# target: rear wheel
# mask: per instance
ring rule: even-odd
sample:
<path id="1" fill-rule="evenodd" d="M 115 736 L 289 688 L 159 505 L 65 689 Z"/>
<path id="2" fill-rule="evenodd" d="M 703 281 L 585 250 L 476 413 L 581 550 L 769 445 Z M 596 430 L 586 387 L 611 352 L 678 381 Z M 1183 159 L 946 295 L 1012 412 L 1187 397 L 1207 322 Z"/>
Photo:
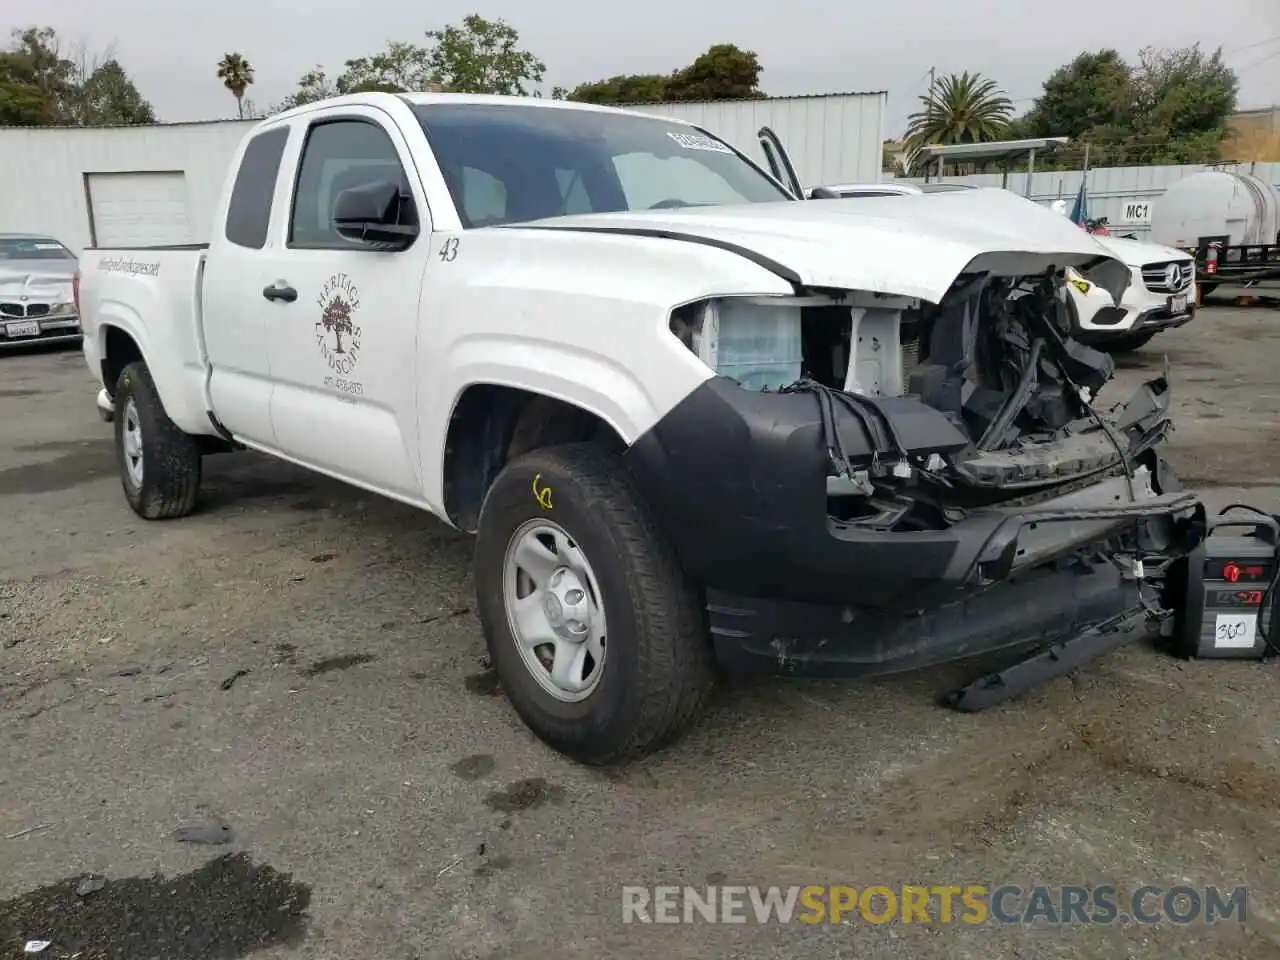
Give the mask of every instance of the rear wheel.
<path id="1" fill-rule="evenodd" d="M 114 428 L 118 463 L 126 499 L 137 514 L 147 519 L 168 519 L 188 514 L 195 508 L 201 477 L 202 460 L 199 440 L 179 430 L 165 411 L 145 363 L 135 362 L 125 367 L 118 380 L 114 398 L 115 411 Z"/>
<path id="2" fill-rule="evenodd" d="M 601 766 L 654 751 L 677 737 L 697 714 L 714 686 L 715 667 L 698 592 L 684 575 L 671 548 L 618 458 L 591 444 L 574 444 L 535 451 L 509 463 L 493 484 L 481 512 L 475 558 L 477 604 L 492 662 L 509 700 L 526 725 L 544 742 L 578 762 Z"/>

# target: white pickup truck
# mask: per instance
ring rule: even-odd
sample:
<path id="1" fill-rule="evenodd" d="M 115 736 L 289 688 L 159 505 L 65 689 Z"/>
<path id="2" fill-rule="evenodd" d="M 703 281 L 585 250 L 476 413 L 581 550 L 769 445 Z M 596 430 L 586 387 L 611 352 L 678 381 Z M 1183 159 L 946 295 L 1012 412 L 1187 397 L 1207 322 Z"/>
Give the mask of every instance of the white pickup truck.
<path id="1" fill-rule="evenodd" d="M 1089 267 L 1107 256 L 1089 236 L 1057 215 L 997 191 L 902 198 L 882 211 L 860 201 L 807 202 L 712 133 L 678 121 L 588 105 L 504 97 L 365 93 L 311 104 L 265 119 L 248 133 L 225 183 L 215 235 L 207 246 L 84 251 L 78 288 L 87 363 L 103 385 L 97 405 L 114 424 L 124 495 L 142 518 L 175 518 L 196 509 L 204 454 L 248 447 L 421 508 L 476 537 L 474 580 L 482 629 L 505 693 L 531 730 L 564 754 L 593 765 L 629 758 L 669 742 L 696 714 L 725 664 L 807 676 L 884 673 L 1002 649 L 1094 638 L 1142 614 L 1140 550 L 1177 547 L 1179 527 L 1200 508 L 1170 477 L 1155 450 L 1168 428 L 1168 383 L 1159 377 L 1105 417 L 1089 401 L 1111 374 L 1110 359 L 1066 338 L 1054 306 L 1066 266 Z"/>

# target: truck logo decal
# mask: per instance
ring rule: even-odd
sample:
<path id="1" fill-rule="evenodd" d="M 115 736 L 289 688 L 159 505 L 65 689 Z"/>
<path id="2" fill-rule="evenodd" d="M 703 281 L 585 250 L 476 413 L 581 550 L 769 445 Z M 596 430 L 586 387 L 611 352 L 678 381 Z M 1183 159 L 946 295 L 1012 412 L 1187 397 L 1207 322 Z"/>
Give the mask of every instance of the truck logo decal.
<path id="1" fill-rule="evenodd" d="M 319 292 L 316 302 L 320 310 L 320 316 L 315 325 L 315 339 L 321 355 L 326 361 L 331 371 L 339 377 L 345 378 L 352 372 L 358 362 L 361 348 L 361 328 L 357 322 L 360 302 L 359 290 L 346 273 L 336 273 L 326 280 Z M 333 377 L 328 377 L 325 384 L 332 386 Z"/>

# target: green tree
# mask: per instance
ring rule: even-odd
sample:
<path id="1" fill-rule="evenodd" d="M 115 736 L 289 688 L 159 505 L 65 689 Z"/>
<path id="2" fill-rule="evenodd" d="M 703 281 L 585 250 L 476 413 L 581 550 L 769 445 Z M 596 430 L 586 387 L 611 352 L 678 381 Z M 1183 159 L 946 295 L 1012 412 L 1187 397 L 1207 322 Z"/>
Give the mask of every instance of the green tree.
<path id="1" fill-rule="evenodd" d="M 0 55 L 0 116 L 7 125 L 40 125 L 62 123 L 75 81 L 75 62 L 61 54 L 59 40 L 54 30 L 46 26 L 12 30 L 10 47 Z"/>
<path id="2" fill-rule="evenodd" d="M 9 49 L 0 53 L 0 123 L 15 125 L 112 125 L 155 122 L 154 109 L 138 90 L 119 61 L 109 52 L 93 56 L 83 49 L 68 52 L 54 30 L 46 26 L 13 30 Z"/>
<path id="3" fill-rule="evenodd" d="M 1024 119 L 1029 135 L 1036 137 L 1064 136 L 1078 137 L 1095 128 L 1108 125 L 1122 126 L 1132 122 L 1136 98 L 1136 88 L 1130 67 L 1115 50 L 1105 49 L 1094 53 L 1082 53 L 1069 63 L 1055 70 L 1045 82 L 1042 93 Z"/>
<path id="4" fill-rule="evenodd" d="M 1219 162 L 1228 132 L 1227 121 L 1235 108 L 1239 80 L 1222 60 L 1220 49 L 1208 55 L 1196 46 L 1159 52 L 1149 47 L 1141 51 L 1137 65 L 1129 65 L 1113 49 L 1081 54 L 1070 63 L 1053 72 L 1031 111 L 1014 123 L 1035 136 L 1071 136 L 1074 142 L 1045 160 L 1044 168 L 1074 169 L 1082 165 L 1087 144 L 1089 166 Z"/>
<path id="5" fill-rule="evenodd" d="M 431 44 L 427 54 L 428 71 L 431 79 L 440 83 L 451 92 L 526 96 L 543 81 L 546 65 L 530 51 L 519 48 L 519 33 L 502 19 L 489 21 L 474 13 L 465 17 L 461 26 L 447 26 L 441 30 L 428 31 L 427 37 Z"/>
<path id="6" fill-rule="evenodd" d="M 655 74 L 638 74 L 634 75 L 619 75 L 598 81 L 580 84 L 569 92 L 567 99 L 574 101 L 601 104 L 651 103 L 663 101 L 666 97 L 667 85 L 670 79 L 669 75 Z"/>
<path id="7" fill-rule="evenodd" d="M 453 92 L 527 96 L 543 79 L 546 65 L 532 53 L 519 47 L 519 33 L 503 20 L 489 20 L 472 13 L 460 24 L 426 32 L 426 46 L 392 40 L 381 53 L 347 60 L 342 73 L 331 81 L 323 67 L 319 65 L 299 79 L 298 88 L 274 109 L 280 110 L 342 94 L 358 92 L 401 92 L 445 89 Z M 552 98 L 562 99 L 567 92 L 558 87 L 552 90 Z"/>
<path id="8" fill-rule="evenodd" d="M 744 50 L 732 44 L 715 44 L 687 66 L 667 74 L 617 75 L 603 80 L 580 84 L 567 94 L 567 99 L 600 104 L 613 104 L 744 99 L 761 99 L 767 95 L 758 88 L 762 69 L 756 52 Z"/>
<path id="9" fill-rule="evenodd" d="M 339 93 L 335 86 L 329 79 L 323 67 L 319 65 L 302 75 L 294 93 L 286 97 L 278 104 L 271 108 L 270 112 L 275 113 L 335 96 Z"/>
<path id="10" fill-rule="evenodd" d="M 117 60 L 111 57 L 92 69 L 84 79 L 76 84 L 69 99 L 68 119 L 76 125 L 88 126 L 153 123 L 157 120 L 152 106 L 139 92 Z"/>
<path id="11" fill-rule="evenodd" d="M 913 154 L 922 147 L 934 144 L 978 143 L 1001 139 L 1006 133 L 1012 114 L 1012 102 L 993 80 L 967 72 L 941 77 L 929 92 L 919 97 L 923 108 L 909 115 L 905 143 L 909 154 Z"/>
<path id="12" fill-rule="evenodd" d="M 254 81 L 254 67 L 238 52 L 224 54 L 217 66 L 217 77 L 236 99 L 238 115 L 242 120 L 245 116 L 244 101 L 246 90 Z"/>
<path id="13" fill-rule="evenodd" d="M 343 94 L 357 92 L 403 92 L 427 89 L 434 80 L 427 49 L 407 43 L 392 41 L 382 53 L 346 61 L 344 71 L 336 80 L 336 91 Z"/>
<path id="14" fill-rule="evenodd" d="M 1235 110 L 1239 85 L 1237 75 L 1223 62 L 1221 47 L 1207 56 L 1196 46 L 1160 52 L 1148 47 L 1141 52 L 1138 66 L 1134 69 L 1135 109 L 1139 134 L 1176 140 L 1215 137 L 1220 141 L 1226 136 L 1226 120 Z"/>
<path id="15" fill-rule="evenodd" d="M 762 69 L 756 52 L 743 50 L 732 44 L 715 44 L 698 57 L 688 66 L 676 72 L 668 81 L 665 99 L 671 101 L 699 101 L 765 98 L 765 94 L 759 90 L 759 80 Z"/>

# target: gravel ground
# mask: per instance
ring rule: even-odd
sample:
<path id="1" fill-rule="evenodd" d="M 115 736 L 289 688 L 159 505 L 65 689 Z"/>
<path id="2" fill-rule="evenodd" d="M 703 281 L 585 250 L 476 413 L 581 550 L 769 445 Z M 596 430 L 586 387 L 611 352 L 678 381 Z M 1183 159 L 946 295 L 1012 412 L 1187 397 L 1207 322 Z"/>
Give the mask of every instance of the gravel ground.
<path id="1" fill-rule="evenodd" d="M 736 683 L 693 734 L 659 757 L 607 774 L 569 764 L 533 740 L 496 689 L 471 607 L 470 542 L 416 511 L 247 453 L 209 459 L 201 512 L 178 522 L 146 524 L 128 510 L 118 485 L 108 427 L 95 418 L 92 384 L 78 352 L 0 355 L 0 957 L 21 955 L 23 940 L 53 940 L 41 957 L 339 957 L 896 958 L 1272 958 L 1280 954 L 1280 706 L 1273 664 L 1176 661 L 1139 642 L 1013 704 L 971 717 L 943 711 L 931 699 L 972 672 L 956 667 L 870 683 Z M 623 884 L 904 884 L 1248 885 L 1247 920 L 1216 925 L 779 924 L 644 926 L 622 924 Z M 1183 476 L 1216 506 L 1238 496 L 1280 510 L 1279 311 L 1216 307 L 1129 359 L 1106 395 L 1118 400 L 1169 357 L 1181 420 L 1170 455 Z"/>

